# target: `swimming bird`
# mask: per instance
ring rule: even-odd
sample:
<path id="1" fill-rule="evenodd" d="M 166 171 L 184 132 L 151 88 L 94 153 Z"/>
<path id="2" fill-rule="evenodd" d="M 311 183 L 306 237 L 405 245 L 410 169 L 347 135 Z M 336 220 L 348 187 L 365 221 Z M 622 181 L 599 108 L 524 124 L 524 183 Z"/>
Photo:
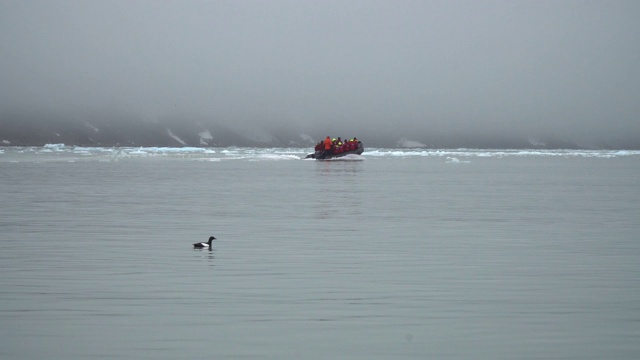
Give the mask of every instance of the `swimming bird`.
<path id="1" fill-rule="evenodd" d="M 195 249 L 203 249 L 212 248 L 212 241 L 217 238 L 213 237 L 215 236 L 210 236 L 208 242 L 204 243 L 206 242 L 194 243 L 193 245 Z"/>

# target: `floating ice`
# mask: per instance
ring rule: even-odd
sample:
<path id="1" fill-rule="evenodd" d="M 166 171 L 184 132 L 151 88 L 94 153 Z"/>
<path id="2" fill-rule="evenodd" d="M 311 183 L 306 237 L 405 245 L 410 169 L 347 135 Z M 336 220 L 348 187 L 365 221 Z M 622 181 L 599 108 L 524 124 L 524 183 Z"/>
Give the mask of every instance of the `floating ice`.
<path id="1" fill-rule="evenodd" d="M 43 146 L 43 150 L 44 149 L 52 151 L 63 151 L 65 148 L 65 144 L 59 143 L 61 144 L 46 144 Z"/>
<path id="2" fill-rule="evenodd" d="M 465 163 L 470 163 L 470 161 L 468 160 L 460 160 L 456 157 L 447 157 L 446 163 L 458 164 Z"/>
<path id="3" fill-rule="evenodd" d="M 178 158 L 186 160 L 207 161 L 215 162 L 222 161 L 280 161 L 304 159 L 306 155 L 310 152 L 310 148 L 245 148 L 235 147 L 221 148 L 199 147 L 96 147 L 66 146 L 62 144 L 48 144 L 42 147 L 3 147 L 1 153 L 3 161 L 16 161 L 11 155 L 21 155 L 21 161 L 30 161 L 36 158 L 23 158 L 22 155 L 37 155 L 38 161 L 46 157 L 50 160 L 89 160 L 96 157 L 100 161 L 112 161 L 122 159 L 131 159 L 153 157 Z M 528 149 L 506 150 L 476 149 L 409 149 L 367 148 L 362 155 L 348 155 L 330 161 L 360 161 L 367 158 L 373 159 L 394 158 L 403 159 L 440 158 L 448 163 L 461 163 L 470 162 L 475 158 L 492 158 L 561 157 L 599 158 L 603 159 L 640 156 L 640 150 L 548 150 Z"/>

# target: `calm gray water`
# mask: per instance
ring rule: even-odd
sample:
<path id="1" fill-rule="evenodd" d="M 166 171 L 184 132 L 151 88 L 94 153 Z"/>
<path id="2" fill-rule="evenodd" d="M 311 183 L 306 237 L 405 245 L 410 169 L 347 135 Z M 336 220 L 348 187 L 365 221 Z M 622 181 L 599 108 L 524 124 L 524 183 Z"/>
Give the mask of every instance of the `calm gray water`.
<path id="1" fill-rule="evenodd" d="M 640 351 L 640 152 L 409 151 L 380 149 L 364 153 L 364 161 L 298 161 L 306 149 L 85 149 L 56 146 L 45 148 L 5 148 L 0 153 L 0 358 L 5 359 L 552 359 L 639 359 Z M 212 234 L 217 237 L 212 251 L 193 250 L 190 243 L 204 241 Z"/>

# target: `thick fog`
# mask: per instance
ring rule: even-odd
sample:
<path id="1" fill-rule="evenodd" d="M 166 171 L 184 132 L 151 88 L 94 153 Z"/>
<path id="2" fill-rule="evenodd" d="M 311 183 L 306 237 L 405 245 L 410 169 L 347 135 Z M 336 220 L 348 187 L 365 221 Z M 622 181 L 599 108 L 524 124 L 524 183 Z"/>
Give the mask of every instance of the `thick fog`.
<path id="1" fill-rule="evenodd" d="M 435 139 L 450 139 L 452 144 L 463 146 L 466 138 L 500 142 L 511 138 L 528 139 L 534 144 L 552 139 L 590 146 L 601 144 L 640 146 L 640 2 L 634 1 L 146 1 L 2 0 L 0 4 L 0 112 L 14 114 L 25 112 L 92 119 L 128 118 L 153 122 L 211 122 L 241 129 L 266 130 L 289 128 L 315 136 L 363 134 L 415 140 L 428 144 Z"/>

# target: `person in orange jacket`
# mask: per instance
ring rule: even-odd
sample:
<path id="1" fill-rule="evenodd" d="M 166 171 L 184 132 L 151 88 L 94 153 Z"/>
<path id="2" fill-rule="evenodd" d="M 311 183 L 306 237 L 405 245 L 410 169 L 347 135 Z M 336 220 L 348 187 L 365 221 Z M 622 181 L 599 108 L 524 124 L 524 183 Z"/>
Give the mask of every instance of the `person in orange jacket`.
<path id="1" fill-rule="evenodd" d="M 332 141 L 330 137 L 328 136 L 327 136 L 324 141 L 324 146 L 325 150 L 330 150 L 332 146 Z"/>
<path id="2" fill-rule="evenodd" d="M 324 141 L 324 150 L 323 157 L 324 157 L 330 153 L 332 146 L 332 141 L 330 137 L 328 136 L 327 136 Z"/>

